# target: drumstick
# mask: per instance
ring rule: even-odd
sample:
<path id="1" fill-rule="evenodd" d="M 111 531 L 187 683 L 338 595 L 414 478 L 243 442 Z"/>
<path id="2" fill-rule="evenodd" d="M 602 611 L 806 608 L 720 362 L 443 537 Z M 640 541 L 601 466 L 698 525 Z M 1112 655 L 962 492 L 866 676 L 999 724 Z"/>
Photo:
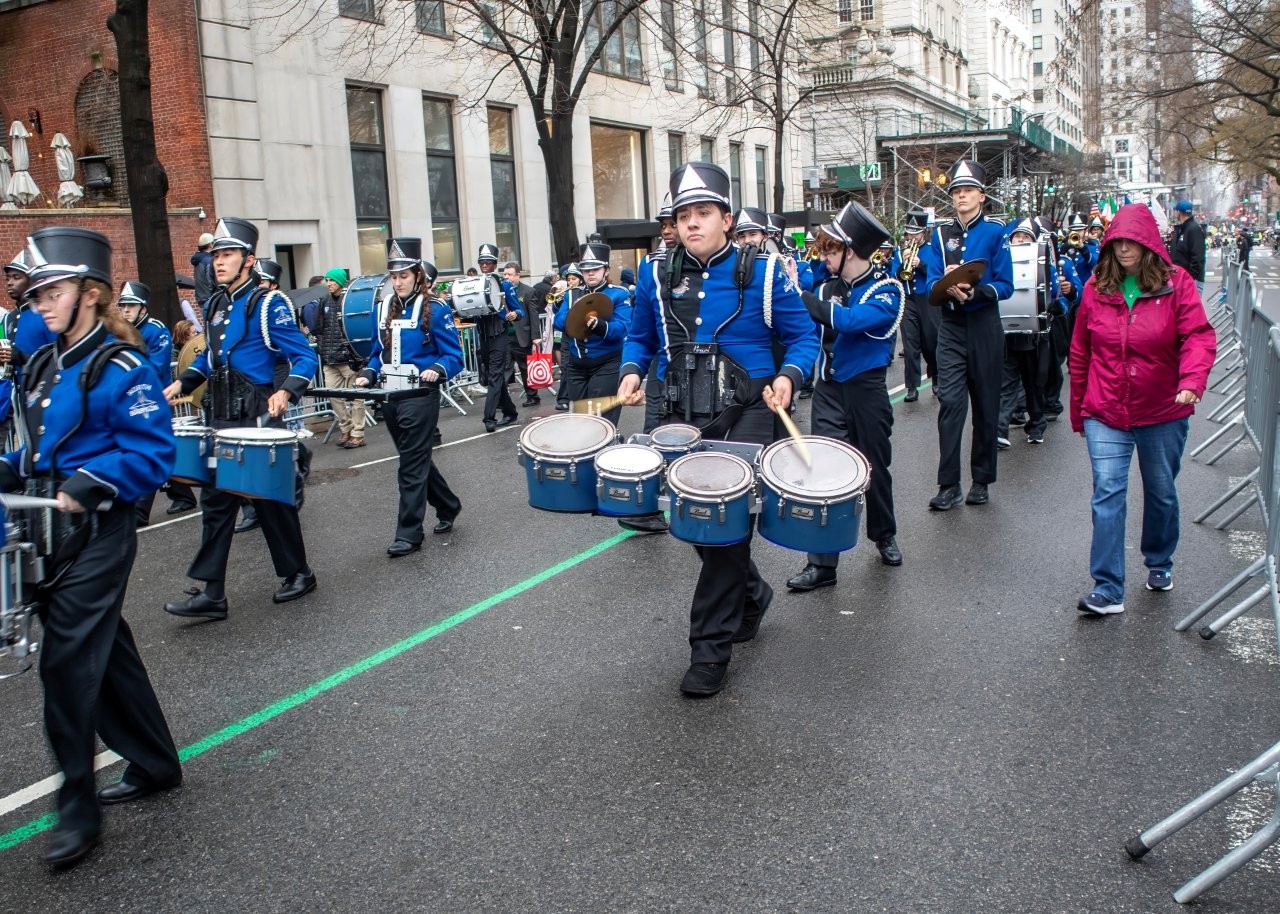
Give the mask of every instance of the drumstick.
<path id="1" fill-rule="evenodd" d="M 605 397 L 574 401 L 571 405 L 571 412 L 599 415 L 621 405 L 625 405 L 625 399 L 615 395 Z"/>
<path id="2" fill-rule="evenodd" d="M 787 410 L 778 408 L 770 397 L 766 397 L 765 402 L 778 415 L 791 438 L 795 441 L 797 449 L 807 468 L 812 468 L 811 456 L 804 438 L 792 419 Z"/>

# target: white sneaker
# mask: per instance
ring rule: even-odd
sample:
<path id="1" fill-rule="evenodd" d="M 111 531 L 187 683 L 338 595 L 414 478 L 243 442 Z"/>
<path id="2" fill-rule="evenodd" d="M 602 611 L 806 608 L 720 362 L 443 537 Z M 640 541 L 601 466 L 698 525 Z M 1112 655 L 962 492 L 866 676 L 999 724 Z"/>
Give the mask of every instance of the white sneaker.
<path id="1" fill-rule="evenodd" d="M 1122 602 L 1113 602 L 1108 598 L 1095 591 L 1083 597 L 1078 602 L 1077 607 L 1080 612 L 1093 615 L 1106 615 L 1124 613 L 1124 606 Z"/>

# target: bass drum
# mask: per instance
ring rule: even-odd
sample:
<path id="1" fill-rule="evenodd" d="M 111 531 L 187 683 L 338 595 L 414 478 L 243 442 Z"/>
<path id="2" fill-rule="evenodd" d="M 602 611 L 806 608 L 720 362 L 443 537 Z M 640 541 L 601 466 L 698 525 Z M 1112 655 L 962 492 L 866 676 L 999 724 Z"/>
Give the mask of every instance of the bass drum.
<path id="1" fill-rule="evenodd" d="M 1006 334 L 1032 334 L 1048 331 L 1048 285 L 1050 273 L 1048 266 L 1048 245 L 1042 241 L 1031 244 L 1009 245 L 1013 269 L 1013 295 L 1000 301 L 998 305 L 1003 329 Z"/>
<path id="2" fill-rule="evenodd" d="M 348 287 L 342 302 L 342 320 L 343 330 L 350 348 L 361 359 L 366 361 L 371 357 L 373 344 L 373 323 L 376 306 L 389 289 L 388 273 L 357 277 Z"/>
<path id="3" fill-rule="evenodd" d="M 494 273 L 455 281 L 450 286 L 451 304 L 456 314 L 466 320 L 475 320 L 497 312 L 502 308 L 505 300 L 500 282 Z"/>

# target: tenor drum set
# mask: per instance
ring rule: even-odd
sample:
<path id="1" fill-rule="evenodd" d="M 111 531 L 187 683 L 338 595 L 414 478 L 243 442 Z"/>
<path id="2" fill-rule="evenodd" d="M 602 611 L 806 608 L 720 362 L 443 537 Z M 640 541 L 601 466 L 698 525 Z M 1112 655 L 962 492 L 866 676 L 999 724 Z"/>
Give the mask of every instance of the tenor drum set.
<path id="1" fill-rule="evenodd" d="M 565 414 L 538 419 L 521 430 L 517 456 L 525 471 L 530 506 L 541 510 L 620 517 L 651 515 L 667 509 L 672 536 L 697 545 L 723 546 L 741 542 L 750 536 L 752 515 L 757 515 L 760 534 L 777 545 L 798 551 L 832 553 L 855 548 L 871 471 L 867 458 L 843 441 L 817 436 L 781 440 L 766 447 L 736 442 L 704 440 L 696 426 L 675 424 L 660 427 L 650 435 L 632 435 L 624 444 L 612 422 L 593 414 Z"/>

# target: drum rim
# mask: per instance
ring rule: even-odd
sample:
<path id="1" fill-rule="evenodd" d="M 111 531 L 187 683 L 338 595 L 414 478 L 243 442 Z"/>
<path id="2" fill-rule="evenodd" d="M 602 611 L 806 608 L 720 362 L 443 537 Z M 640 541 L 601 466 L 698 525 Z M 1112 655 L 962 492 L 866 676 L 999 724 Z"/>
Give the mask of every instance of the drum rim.
<path id="1" fill-rule="evenodd" d="M 176 437 L 206 437 L 215 433 L 215 429 L 209 426 L 189 425 L 174 425 L 172 430 Z"/>
<path id="2" fill-rule="evenodd" d="M 736 498 L 751 491 L 755 484 L 755 469 L 753 465 L 735 454 L 719 451 L 701 451 L 682 456 L 671 464 L 667 471 L 667 487 L 674 494 L 691 501 L 714 501 Z M 677 474 L 681 464 L 703 458 L 727 458 L 740 464 L 746 470 L 746 480 L 730 488 L 712 491 L 694 492 L 681 487 Z"/>
<path id="3" fill-rule="evenodd" d="M 768 464 L 768 459 L 772 453 L 794 445 L 793 439 L 787 438 L 772 443 L 760 453 L 760 481 L 774 491 L 792 501 L 815 504 L 838 502 L 864 494 L 869 486 L 871 467 L 867 457 L 847 442 L 824 436 L 807 435 L 802 438 L 808 444 L 819 442 L 823 446 L 836 445 L 837 449 L 850 453 L 863 473 L 860 482 L 857 478 L 846 486 L 823 495 L 817 495 L 811 492 L 798 490 L 793 486 L 784 482 L 771 473 Z"/>
<path id="4" fill-rule="evenodd" d="M 228 429 L 214 429 L 215 439 L 220 442 L 229 442 L 245 444 L 271 444 L 296 443 L 298 439 L 297 434 L 287 429 L 269 428 L 232 428 Z M 271 433 L 269 434 L 252 434 L 254 433 Z"/>
<path id="5" fill-rule="evenodd" d="M 702 441 L 702 432 L 697 427 L 686 423 L 672 423 L 654 429 L 650 434 L 650 439 L 654 448 L 660 450 L 674 451 L 675 450 L 688 451 L 701 445 Z M 657 444 L 655 437 L 661 430 L 688 429 L 694 433 L 695 437 L 687 442 L 664 444 Z"/>
<path id="6" fill-rule="evenodd" d="M 593 456 L 617 441 L 617 429 L 609 420 L 590 414 L 582 413 L 565 416 L 546 416 L 528 424 L 521 432 L 518 442 L 519 450 L 526 455 L 540 460 L 553 462 L 559 460 L 570 461 Z M 588 419 L 609 430 L 609 435 L 599 446 L 573 451 L 550 452 L 532 445 L 528 439 L 534 430 L 547 422 L 566 419 L 580 420 Z"/>
<path id="7" fill-rule="evenodd" d="M 611 481 L 622 482 L 636 482 L 650 479 L 661 474 L 665 464 L 662 454 L 657 449 L 647 445 L 636 443 L 620 443 L 607 446 L 595 454 L 594 459 L 597 476 Z M 657 465 L 647 470 L 629 472 L 602 467 L 600 463 L 601 458 L 610 453 L 622 449 L 642 450 L 653 454 L 657 459 Z"/>

